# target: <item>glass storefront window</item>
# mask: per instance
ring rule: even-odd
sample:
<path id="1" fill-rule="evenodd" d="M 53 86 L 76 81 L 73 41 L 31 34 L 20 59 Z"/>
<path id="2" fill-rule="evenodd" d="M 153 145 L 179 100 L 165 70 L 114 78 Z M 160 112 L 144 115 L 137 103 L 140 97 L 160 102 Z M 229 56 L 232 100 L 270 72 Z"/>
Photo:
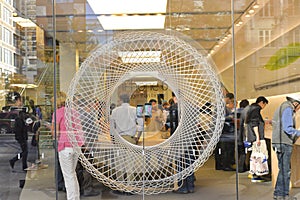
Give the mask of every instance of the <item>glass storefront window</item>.
<path id="1" fill-rule="evenodd" d="M 184 0 L 124 1 L 80 0 L 0 0 L 0 35 L 0 103 L 2 110 L 0 114 L 0 151 L 5 152 L 1 158 L 2 181 L 0 186 L 4 192 L 3 199 L 27 199 L 32 194 L 44 199 L 64 199 L 63 187 L 59 183 L 57 147 L 60 132 L 51 135 L 52 122 L 57 120 L 53 116 L 61 105 L 56 106 L 61 100 L 62 92 L 66 93 L 67 131 L 82 132 L 86 148 L 75 149 L 82 152 L 79 159 L 83 165 L 80 172 L 91 174 L 99 180 L 93 179 L 95 195 L 102 190 L 102 198 L 109 199 L 120 197 L 122 191 L 140 193 L 133 198 L 155 199 L 157 195 L 168 195 L 172 198 L 186 198 L 170 191 L 179 189 L 182 177 L 189 181 L 191 173 L 196 175 L 195 188 L 186 191 L 195 198 L 212 199 L 272 199 L 278 170 L 276 153 L 272 149 L 271 141 L 274 124 L 273 118 L 276 110 L 289 95 L 299 94 L 300 70 L 298 66 L 300 62 L 300 0 Z M 250 151 L 242 161 L 240 156 L 246 153 L 240 137 L 240 102 L 245 99 L 254 104 L 259 95 L 265 97 L 269 103 L 260 111 L 264 124 L 264 135 L 267 147 L 269 173 L 265 176 L 266 184 L 252 183 L 248 177 Z M 112 111 L 123 103 L 118 98 L 125 92 L 129 94 L 131 106 L 145 109 L 145 105 L 155 99 L 161 112 L 161 118 L 154 131 L 149 131 L 155 120 L 148 116 L 142 123 L 146 134 L 139 137 L 134 145 L 113 134 Z M 15 117 L 22 109 L 32 121 L 25 126 L 28 131 L 28 169 L 23 173 L 21 160 L 12 165 L 9 161 L 15 154 L 22 152 L 15 138 Z M 291 162 L 290 196 L 298 197 L 299 177 L 297 152 L 300 146 L 295 142 Z M 179 131 L 174 136 L 164 114 L 175 99 L 178 103 L 176 127 Z M 119 41 L 120 36 L 130 31 L 166 34 L 165 41 L 131 34 Z M 144 155 L 135 167 L 128 165 L 131 174 L 122 167 L 128 162 L 122 151 L 128 151 L 133 161 L 137 152 Z M 206 65 L 211 66 L 219 80 L 220 88 L 214 89 L 214 76 L 208 76 L 212 71 L 202 69 Z M 156 181 L 161 185 L 161 190 L 142 190 Z M 225 103 L 230 113 L 228 118 L 218 118 L 219 110 L 224 111 Z M 185 127 L 188 120 L 197 120 L 197 126 Z M 175 46 L 167 36 L 174 36 L 180 38 Z M 21 96 L 22 106 L 16 104 L 16 92 Z M 31 144 L 34 132 L 38 134 L 36 146 Z M 131 175 L 135 177 L 136 185 L 127 184 Z M 299 127 L 299 115 L 295 112 L 295 128 Z M 176 160 L 164 157 L 176 152 Z M 231 92 L 235 97 L 230 100 L 224 97 Z M 77 134 L 75 138 L 70 136 L 73 145 L 78 141 Z M 39 130 L 34 129 L 35 122 L 40 122 Z M 128 42 L 134 36 L 138 38 L 137 42 Z M 180 47 L 181 39 L 187 44 Z M 160 159 L 171 163 L 166 166 Z M 196 102 L 189 100 L 202 97 Z M 154 154 L 146 157 L 148 151 Z M 136 74 L 131 76 L 133 67 Z M 143 167 L 146 171 L 137 171 Z M 79 84 L 72 88 L 72 83 Z M 192 115 L 197 112 L 197 119 Z M 105 185 L 98 184 L 101 180 Z M 222 127 L 217 125 L 222 121 Z M 190 135 L 183 134 L 191 131 Z"/>

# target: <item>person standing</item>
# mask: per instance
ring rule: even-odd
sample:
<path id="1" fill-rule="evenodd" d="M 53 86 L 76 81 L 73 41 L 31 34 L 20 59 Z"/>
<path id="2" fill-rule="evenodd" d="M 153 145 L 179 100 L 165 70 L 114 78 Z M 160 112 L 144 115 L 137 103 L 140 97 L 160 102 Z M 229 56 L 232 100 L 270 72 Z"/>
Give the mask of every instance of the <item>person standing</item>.
<path id="1" fill-rule="evenodd" d="M 118 134 L 125 140 L 132 144 L 137 144 L 137 138 L 135 137 L 137 130 L 138 122 L 136 112 L 136 107 L 130 106 L 129 101 L 130 103 L 130 97 L 126 94 L 120 95 L 120 99 L 123 103 L 121 105 L 112 110 L 111 121 L 112 125 L 111 126 L 112 130 L 111 135 L 115 138 L 115 142 L 117 142 L 117 138 L 114 134 Z M 136 166 L 130 163 L 124 163 L 124 164 L 116 166 L 116 180 L 124 182 L 129 181 L 129 182 L 134 180 L 134 176 L 133 172 Z M 126 160 L 130 160 L 134 159 L 134 155 L 132 157 L 130 153 L 121 152 L 122 156 Z M 131 195 L 129 192 L 115 191 L 116 194 Z M 126 181 L 125 179 L 126 176 Z"/>
<path id="2" fill-rule="evenodd" d="M 247 113 L 245 122 L 246 122 L 248 128 L 247 135 L 247 140 L 252 143 L 252 147 L 262 148 L 263 143 L 265 144 L 264 131 L 264 121 L 261 114 L 261 110 L 265 108 L 268 103 L 268 100 L 263 96 L 259 96 L 256 100 L 256 102 L 250 105 L 249 109 Z M 257 174 L 253 174 L 253 178 L 252 176 L 251 182 L 264 182 L 267 181 L 260 176 L 255 175 Z M 253 154 L 253 149 L 252 152 Z"/>
<path id="3" fill-rule="evenodd" d="M 295 114 L 300 108 L 300 97 L 299 93 L 294 95 L 290 95 L 286 97 L 287 100 L 281 104 L 279 108 L 275 111 L 272 122 L 273 131 L 272 134 L 272 146 L 277 155 L 279 172 L 278 174 L 274 191 L 274 199 L 290 199 L 289 196 L 290 181 L 291 163 L 290 165 L 293 145 L 296 140 L 300 135 L 300 131 L 295 128 Z"/>
<path id="4" fill-rule="evenodd" d="M 178 105 L 177 98 L 173 92 L 172 95 L 172 99 L 169 100 L 170 106 L 169 110 L 170 124 L 170 135 L 172 135 L 174 133 L 178 126 L 179 121 L 178 120 L 179 118 L 178 113 L 179 115 L 178 109 Z"/>
<path id="5" fill-rule="evenodd" d="M 147 127 L 147 131 L 154 132 L 160 131 L 162 129 L 163 125 L 163 114 L 162 110 L 158 108 L 157 102 L 158 101 L 154 99 L 150 99 L 149 103 L 151 103 L 152 107 L 152 114 L 150 122 Z"/>
<path id="6" fill-rule="evenodd" d="M 246 156 L 247 152 L 245 150 L 244 144 L 243 142 L 245 141 L 246 135 L 244 127 L 244 121 L 246 116 L 245 112 L 247 112 L 249 107 L 249 102 L 247 99 L 243 99 L 240 103 L 239 105 L 239 109 L 237 109 L 237 114 L 238 122 L 238 140 L 237 138 L 238 144 L 238 172 L 242 173 L 243 172 L 247 171 L 246 162 Z"/>
<path id="7" fill-rule="evenodd" d="M 52 122 L 52 136 L 55 137 L 55 122 L 56 124 L 56 136 L 58 139 L 58 144 L 57 148 L 59 160 L 65 184 L 67 195 L 68 200 L 80 200 L 80 194 L 79 185 L 76 173 L 76 168 L 78 160 L 78 156 L 75 152 L 71 143 L 68 136 L 65 119 L 65 107 L 66 93 L 60 92 L 57 96 L 57 109 L 55 113 L 57 117 L 55 117 L 53 113 Z M 83 145 L 83 140 L 78 139 L 77 142 L 80 147 Z M 56 118 L 56 122 L 55 119 Z"/>
<path id="8" fill-rule="evenodd" d="M 121 106 L 119 106 L 113 110 L 112 111 L 111 119 L 112 121 L 113 129 L 123 138 L 127 141 L 133 144 L 136 144 L 135 135 L 136 135 L 137 127 L 137 121 L 136 108 L 132 106 L 131 107 L 129 103 L 130 99 L 127 94 L 122 94 L 124 95 L 120 95 L 120 99 L 122 102 Z"/>

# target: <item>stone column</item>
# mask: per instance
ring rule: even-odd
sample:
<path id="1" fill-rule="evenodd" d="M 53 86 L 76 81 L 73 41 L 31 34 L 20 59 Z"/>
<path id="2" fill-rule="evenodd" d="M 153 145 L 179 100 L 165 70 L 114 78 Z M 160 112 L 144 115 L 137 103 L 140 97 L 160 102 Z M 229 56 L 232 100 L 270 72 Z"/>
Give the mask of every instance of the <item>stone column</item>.
<path id="1" fill-rule="evenodd" d="M 61 43 L 60 42 L 59 47 L 60 58 L 59 69 L 59 70 L 60 90 L 66 93 L 68 91 L 70 83 L 79 67 L 79 60 L 78 51 L 75 44 L 67 43 Z"/>

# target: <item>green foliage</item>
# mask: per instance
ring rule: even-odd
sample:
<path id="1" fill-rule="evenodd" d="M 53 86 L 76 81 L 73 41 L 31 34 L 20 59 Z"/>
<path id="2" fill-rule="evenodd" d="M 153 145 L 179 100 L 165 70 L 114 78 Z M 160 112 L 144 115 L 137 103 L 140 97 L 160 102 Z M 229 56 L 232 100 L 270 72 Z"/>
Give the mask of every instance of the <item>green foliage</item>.
<path id="1" fill-rule="evenodd" d="M 296 61 L 300 56 L 300 43 L 294 43 L 296 44 L 291 44 L 286 47 L 279 49 L 269 60 L 264 67 L 265 69 L 272 70 L 277 70 L 288 66 L 292 63 Z"/>

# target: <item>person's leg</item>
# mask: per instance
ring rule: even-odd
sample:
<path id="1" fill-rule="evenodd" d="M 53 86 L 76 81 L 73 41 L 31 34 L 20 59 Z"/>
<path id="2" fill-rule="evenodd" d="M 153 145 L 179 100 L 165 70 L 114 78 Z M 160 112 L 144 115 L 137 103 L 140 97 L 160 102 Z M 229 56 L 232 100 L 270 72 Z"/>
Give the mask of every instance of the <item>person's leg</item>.
<path id="1" fill-rule="evenodd" d="M 284 147 L 283 164 L 282 168 L 284 180 L 283 183 L 283 191 L 284 196 L 289 196 L 290 182 L 291 166 L 291 162 L 292 146 L 288 145 L 285 145 Z"/>
<path id="2" fill-rule="evenodd" d="M 28 168 L 27 162 L 28 152 L 28 145 L 27 141 L 24 141 L 20 143 L 20 144 L 22 151 L 21 155 L 22 159 L 22 165 L 24 171 L 27 167 Z"/>
<path id="3" fill-rule="evenodd" d="M 11 159 L 9 161 L 11 168 L 13 169 L 16 161 L 19 160 L 20 155 L 18 154 Z"/>
<path id="4" fill-rule="evenodd" d="M 83 190 L 84 192 L 83 187 L 84 178 L 83 175 L 83 168 L 80 162 L 78 162 L 76 168 L 76 173 L 78 181 L 79 182 L 80 194 L 83 194 Z"/>
<path id="5" fill-rule="evenodd" d="M 226 171 L 233 171 L 234 169 L 233 170 L 232 165 L 234 162 L 234 143 L 231 141 L 226 141 L 224 142 L 223 143 L 222 151 L 223 157 L 222 156 L 223 160 L 222 158 L 223 166 L 223 170 Z"/>
<path id="6" fill-rule="evenodd" d="M 189 193 L 193 193 L 195 188 L 194 184 L 195 180 L 195 176 L 193 172 L 191 175 L 186 178 L 187 188 Z"/>
<path id="7" fill-rule="evenodd" d="M 180 172 L 182 171 L 189 166 L 191 162 L 191 161 L 189 160 L 193 158 L 190 158 L 188 153 L 193 150 L 189 149 L 190 150 L 186 151 L 182 158 L 178 161 L 177 168 L 178 172 Z M 191 179 L 191 175 L 182 180 L 178 181 L 178 188 L 177 192 L 182 193 L 188 193 L 189 191 L 188 185 L 190 184 Z"/>
<path id="8" fill-rule="evenodd" d="M 290 175 L 290 162 L 292 150 L 292 146 L 282 144 L 280 149 L 276 151 L 278 162 L 278 166 L 279 170 L 277 178 L 274 192 L 274 196 L 278 196 L 282 197 L 287 196 L 289 195 Z"/>
<path id="9" fill-rule="evenodd" d="M 238 145 L 238 172 L 243 172 L 247 171 L 245 166 L 246 154 L 245 149 L 243 145 Z"/>
<path id="10" fill-rule="evenodd" d="M 187 180 L 185 179 L 183 180 L 178 182 L 178 186 L 179 188 L 176 192 L 180 193 L 184 193 L 184 194 L 188 193 L 188 187 Z"/>
<path id="11" fill-rule="evenodd" d="M 76 174 L 75 170 L 77 163 L 78 158 L 74 152 L 75 151 L 71 148 L 65 148 L 65 149 L 59 152 L 59 159 L 63 175 L 65 181 L 65 185 L 67 193 L 67 199 L 70 200 L 79 200 L 80 198 L 79 185 Z"/>
<path id="12" fill-rule="evenodd" d="M 91 192 L 93 190 L 92 177 L 90 173 L 88 173 L 84 168 L 82 172 L 83 179 L 82 184 L 82 188 L 84 192 Z"/>
<path id="13" fill-rule="evenodd" d="M 58 170 L 57 174 L 58 190 L 60 191 L 64 191 L 66 190 L 63 176 L 60 163 L 59 160 L 60 159 L 56 160 L 58 161 L 58 167 L 57 171 Z M 58 159 L 59 157 L 58 156 L 58 152 L 57 154 Z"/>

